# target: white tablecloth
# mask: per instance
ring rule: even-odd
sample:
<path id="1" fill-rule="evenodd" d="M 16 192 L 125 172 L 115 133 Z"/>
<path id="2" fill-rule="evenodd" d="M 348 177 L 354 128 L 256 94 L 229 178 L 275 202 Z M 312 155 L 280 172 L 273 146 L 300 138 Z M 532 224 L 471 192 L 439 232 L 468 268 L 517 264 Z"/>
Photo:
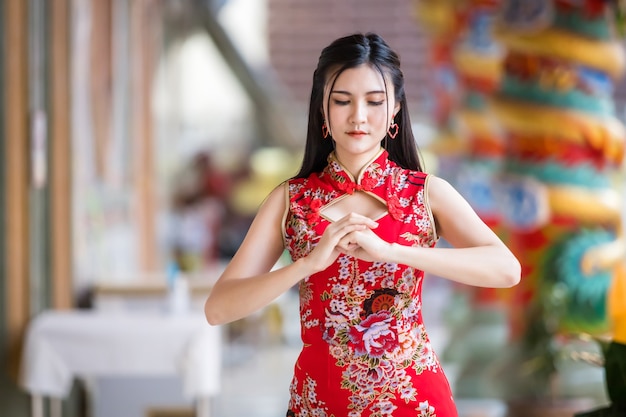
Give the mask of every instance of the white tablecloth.
<path id="1" fill-rule="evenodd" d="M 19 384 L 31 395 L 64 398 L 69 394 L 74 378 L 118 375 L 139 376 L 180 374 L 184 383 L 184 394 L 191 398 L 205 398 L 218 394 L 220 387 L 221 350 L 220 328 L 210 326 L 202 314 L 194 313 L 174 316 L 165 314 L 129 313 L 106 313 L 83 310 L 67 311 L 47 311 L 34 318 L 27 330 Z"/>

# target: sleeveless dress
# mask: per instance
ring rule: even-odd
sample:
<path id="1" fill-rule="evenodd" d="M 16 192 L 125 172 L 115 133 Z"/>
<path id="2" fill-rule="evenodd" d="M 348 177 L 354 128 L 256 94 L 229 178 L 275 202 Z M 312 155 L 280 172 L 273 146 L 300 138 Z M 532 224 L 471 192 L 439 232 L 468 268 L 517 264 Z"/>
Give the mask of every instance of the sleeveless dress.
<path id="1" fill-rule="evenodd" d="M 457 413 L 450 387 L 425 331 L 421 311 L 421 290 L 424 272 L 401 264 L 363 261 L 341 253 L 336 261 L 325 270 L 303 279 L 299 284 L 302 350 L 295 365 L 287 417 L 372 417 L 376 416 L 413 417 L 456 417 Z M 387 204 L 387 213 L 378 220 L 379 226 L 373 231 L 384 240 L 405 245 L 433 247 L 437 239 L 433 218 L 426 200 L 427 174 L 401 168 L 389 159 L 386 151 L 382 150 L 364 169 L 356 180 L 341 166 L 331 153 L 325 170 L 302 179 L 293 179 L 288 182 L 288 207 L 284 224 L 285 245 L 294 261 L 307 255 L 319 240 L 330 221 L 323 217 L 322 209 L 337 198 L 359 191 L 369 193 Z"/>

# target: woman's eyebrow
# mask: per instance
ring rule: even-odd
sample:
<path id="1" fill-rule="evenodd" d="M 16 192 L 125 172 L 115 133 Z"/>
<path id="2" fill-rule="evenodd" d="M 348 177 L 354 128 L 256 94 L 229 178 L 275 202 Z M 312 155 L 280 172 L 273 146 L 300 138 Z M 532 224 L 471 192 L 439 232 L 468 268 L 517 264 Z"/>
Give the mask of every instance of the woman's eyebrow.
<path id="1" fill-rule="evenodd" d="M 351 96 L 353 94 L 349 92 L 342 90 L 333 90 L 332 89 L 331 94 L 342 94 Z M 379 94 L 385 94 L 385 91 L 379 90 L 373 90 L 375 91 L 370 91 L 365 93 L 366 95 Z"/>

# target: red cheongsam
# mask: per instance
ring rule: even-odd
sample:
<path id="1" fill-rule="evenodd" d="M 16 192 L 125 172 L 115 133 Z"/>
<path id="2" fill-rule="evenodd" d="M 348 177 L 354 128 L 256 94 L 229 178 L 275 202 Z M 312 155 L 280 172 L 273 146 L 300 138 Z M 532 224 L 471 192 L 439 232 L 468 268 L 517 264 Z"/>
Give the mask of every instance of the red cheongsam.
<path id="1" fill-rule="evenodd" d="M 300 317 L 303 348 L 295 365 L 287 416 L 302 417 L 428 417 L 457 417 L 449 384 L 426 333 L 421 312 L 421 291 L 424 272 L 401 264 L 363 261 L 341 253 L 336 261 L 325 270 L 305 278 L 300 283 Z M 386 203 L 387 209 L 374 232 L 386 241 L 412 246 L 433 247 L 437 239 L 433 218 L 426 200 L 427 174 L 402 168 L 389 160 L 387 151 L 383 151 L 363 169 L 356 181 L 331 154 L 325 169 L 306 178 L 289 180 L 289 203 L 284 232 L 286 246 L 293 260 L 306 256 L 315 246 L 329 223 L 322 213 L 324 207 L 338 198 L 358 191 L 370 193 Z"/>

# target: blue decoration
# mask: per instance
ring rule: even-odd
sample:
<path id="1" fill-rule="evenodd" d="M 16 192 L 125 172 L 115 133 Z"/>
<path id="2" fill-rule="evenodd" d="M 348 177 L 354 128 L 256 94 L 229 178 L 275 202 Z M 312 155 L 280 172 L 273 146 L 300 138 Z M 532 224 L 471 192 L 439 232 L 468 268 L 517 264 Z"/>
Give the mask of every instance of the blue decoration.
<path id="1" fill-rule="evenodd" d="M 505 181 L 501 181 L 496 188 L 496 197 L 503 220 L 513 228 L 521 230 L 531 230 L 543 225 L 547 221 L 549 210 L 549 204 L 545 187 L 540 183 L 530 179 L 509 177 Z"/>

